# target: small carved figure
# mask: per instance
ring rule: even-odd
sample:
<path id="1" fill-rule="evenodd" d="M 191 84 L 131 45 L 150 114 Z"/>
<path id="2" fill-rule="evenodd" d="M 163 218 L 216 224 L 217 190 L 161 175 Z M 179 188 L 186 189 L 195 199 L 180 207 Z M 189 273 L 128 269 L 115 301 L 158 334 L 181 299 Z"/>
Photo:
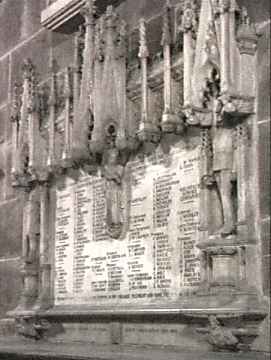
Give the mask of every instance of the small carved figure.
<path id="1" fill-rule="evenodd" d="M 38 258 L 38 239 L 39 235 L 37 234 L 33 235 L 30 235 L 32 236 L 26 235 L 26 240 L 25 238 L 26 244 L 26 249 L 25 262 L 29 264 L 32 264 L 36 262 Z"/>
<path id="2" fill-rule="evenodd" d="M 195 29 L 197 24 L 196 17 L 196 6 L 193 0 L 186 0 L 184 3 L 183 17 L 182 20 L 182 27 L 184 32 L 186 31 L 193 30 Z"/>
<path id="3" fill-rule="evenodd" d="M 49 322 L 48 321 L 44 319 L 36 320 L 30 317 L 23 317 L 25 318 L 18 319 L 17 322 L 17 326 L 16 326 L 18 334 L 24 337 L 33 339 L 38 340 L 42 339 L 45 333 L 49 330 L 51 326 Z"/>
<path id="4" fill-rule="evenodd" d="M 213 172 L 218 190 L 221 204 L 223 220 L 223 226 L 220 230 L 221 235 L 228 235 L 234 232 L 235 228 L 234 211 L 232 195 L 233 166 L 233 159 L 234 153 L 232 128 L 226 126 L 228 125 L 221 121 L 217 121 L 214 125 L 213 148 Z"/>
<path id="5" fill-rule="evenodd" d="M 120 156 L 119 151 L 115 146 L 111 145 L 106 154 L 106 160 L 103 171 L 103 174 L 106 179 L 106 192 L 107 214 L 107 222 L 109 230 L 110 235 L 114 238 L 118 238 L 121 232 L 123 223 L 121 212 L 122 181 L 124 170 L 124 166 L 121 165 L 119 159 Z"/>
<path id="6" fill-rule="evenodd" d="M 213 345 L 216 350 L 225 350 L 238 351 L 239 340 L 237 338 L 230 329 L 227 329 L 220 324 L 216 317 L 217 316 L 212 315 L 210 316 L 209 317 L 209 324 L 210 322 L 208 341 L 211 345 Z"/>
<path id="7" fill-rule="evenodd" d="M 204 174 L 203 180 L 207 186 L 216 184 L 217 189 L 220 202 L 223 222 L 222 228 L 218 231 L 221 235 L 226 236 L 232 234 L 235 230 L 235 222 L 234 203 L 232 193 L 233 182 L 235 174 L 234 169 L 234 155 L 233 132 L 233 127 L 227 117 L 222 114 L 226 111 L 229 112 L 234 112 L 234 106 L 228 98 L 219 96 L 220 91 L 219 86 L 219 77 L 216 70 L 214 69 L 211 74 L 211 78 L 206 80 L 206 85 L 203 91 L 203 106 L 213 109 L 213 120 L 211 141 L 212 145 L 211 174 Z"/>

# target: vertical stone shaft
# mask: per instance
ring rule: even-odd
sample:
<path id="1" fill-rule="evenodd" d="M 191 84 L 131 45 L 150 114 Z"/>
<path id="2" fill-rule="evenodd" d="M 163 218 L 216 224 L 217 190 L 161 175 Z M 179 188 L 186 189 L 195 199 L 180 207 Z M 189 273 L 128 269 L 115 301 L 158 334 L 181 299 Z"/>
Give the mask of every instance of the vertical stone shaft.
<path id="1" fill-rule="evenodd" d="M 236 130 L 237 134 L 237 152 L 236 156 L 237 176 L 237 190 L 238 202 L 237 221 L 239 226 L 246 224 L 246 218 L 247 198 L 246 189 L 247 177 L 247 173 L 246 169 L 247 167 L 246 158 L 247 148 L 246 150 L 247 142 L 247 133 L 246 124 L 242 124 L 237 126 Z"/>
<path id="2" fill-rule="evenodd" d="M 48 219 L 49 212 L 48 207 L 48 189 L 47 184 L 42 184 L 40 187 L 40 261 L 41 265 L 45 264 L 49 261 L 48 252 L 48 245 L 49 247 L 48 238 L 48 226 L 49 228 Z"/>
<path id="3" fill-rule="evenodd" d="M 233 84 L 233 83 L 238 84 L 238 80 L 236 78 L 237 66 L 235 66 L 236 60 L 237 62 L 236 55 L 236 49 L 237 51 L 236 44 L 236 32 L 235 11 L 236 9 L 234 5 L 232 4 L 229 11 L 229 43 L 231 44 L 230 49 L 229 61 L 230 63 L 230 83 Z"/>
<path id="4" fill-rule="evenodd" d="M 93 81 L 93 69 L 94 47 L 95 23 L 94 15 L 95 9 L 94 0 L 88 0 L 87 3 L 88 8 L 84 8 L 83 14 L 85 18 L 86 33 L 85 38 L 84 60 L 83 71 L 83 78 L 81 82 L 81 89 L 80 94 L 83 95 L 85 83 L 84 82 L 84 76 L 87 83 L 88 81 L 88 86 L 90 91 L 89 95 L 90 105 L 90 109 L 93 110 L 93 101 L 92 97 L 93 97 L 92 91 Z M 87 57 L 91 57 L 91 61 L 88 60 Z"/>
<path id="5" fill-rule="evenodd" d="M 170 16 L 169 12 L 170 10 L 169 3 L 167 3 L 164 11 L 163 24 L 163 32 L 161 44 L 163 46 L 164 64 L 164 113 L 169 113 L 172 111 L 171 86 L 171 55 L 170 46 L 171 42 L 170 25 Z"/>
<path id="6" fill-rule="evenodd" d="M 230 26 L 230 16 L 229 12 L 230 8 L 230 0 L 220 0 L 221 14 L 220 12 L 221 24 L 221 92 L 224 93 L 228 92 L 230 89 L 230 77 L 231 73 L 230 62 Z"/>
<path id="7" fill-rule="evenodd" d="M 16 83 L 14 86 L 13 98 L 12 109 L 11 121 L 12 123 L 12 167 L 11 171 L 13 175 L 14 174 L 18 171 L 17 166 L 17 158 L 18 144 L 18 140 L 19 112 L 19 100 L 18 87 Z"/>
<path id="8" fill-rule="evenodd" d="M 38 165 L 39 148 L 38 147 L 39 125 L 39 116 L 37 104 L 37 97 L 35 80 L 34 76 L 28 81 L 30 82 L 29 87 L 30 88 L 28 104 L 29 114 L 28 119 L 29 129 L 28 133 L 29 139 L 29 169 L 33 171 L 37 169 Z"/>
<path id="9" fill-rule="evenodd" d="M 70 70 L 68 66 L 65 71 L 65 78 L 64 83 L 65 81 L 64 87 L 65 107 L 65 113 L 64 134 L 64 150 L 62 156 L 63 159 L 66 159 L 70 157 L 71 143 L 71 98 L 72 92 L 71 94 L 70 79 Z"/>
<path id="10" fill-rule="evenodd" d="M 200 233 L 201 241 L 208 240 L 208 232 L 209 224 L 208 213 L 210 206 L 210 202 L 209 198 L 210 196 L 210 192 L 206 185 L 206 181 L 210 175 L 211 161 L 211 150 L 210 146 L 211 140 L 210 129 L 203 128 L 201 131 L 201 146 L 200 169 L 200 178 L 201 182 L 200 197 L 200 210 L 201 208 L 200 217 Z"/>
<path id="11" fill-rule="evenodd" d="M 145 21 L 144 19 L 140 19 L 139 29 L 140 37 L 140 42 L 139 55 L 138 55 L 141 60 L 141 92 L 142 96 L 141 111 L 141 122 L 140 127 L 144 126 L 144 124 L 149 122 L 148 119 L 148 91 L 147 70 L 147 59 L 149 55 L 149 54 L 146 41 L 146 30 Z"/>
<path id="12" fill-rule="evenodd" d="M 51 268 L 49 261 L 49 237 L 48 233 L 49 225 L 49 200 L 48 187 L 46 182 L 40 186 L 40 265 L 41 277 L 39 297 L 38 306 L 49 307 L 50 305 L 50 292 L 51 284 L 50 280 Z"/>
<path id="13" fill-rule="evenodd" d="M 51 73 L 51 84 L 50 88 L 49 109 L 49 150 L 47 164 L 48 167 L 52 167 L 54 165 L 55 159 L 55 132 L 56 110 L 56 76 L 54 66 L 54 62 L 52 52 L 52 48 L 51 50 L 51 57 L 50 61 Z"/>
<path id="14" fill-rule="evenodd" d="M 126 124 L 127 118 L 127 109 L 126 88 L 126 34 L 126 23 L 122 22 L 120 30 L 120 36 L 121 40 L 119 45 L 120 47 L 119 51 L 120 51 L 119 65 L 120 89 L 119 87 L 120 97 L 120 132 L 121 130 L 120 138 L 124 139 L 125 135 Z"/>
<path id="15" fill-rule="evenodd" d="M 38 294 L 38 271 L 37 267 L 38 263 L 38 248 L 39 218 L 39 210 L 36 196 L 37 196 L 36 188 L 31 190 L 27 189 L 25 193 L 23 216 L 23 242 L 22 246 L 23 264 L 22 270 L 23 280 L 23 290 L 21 299 L 20 304 L 23 308 L 34 305 L 36 299 Z"/>
<path id="16" fill-rule="evenodd" d="M 189 30 L 184 32 L 183 39 L 183 58 L 184 64 L 183 85 L 183 89 L 184 97 L 183 99 L 184 107 L 187 107 L 191 105 L 191 83 L 193 64 L 193 53 L 192 40 L 193 42 L 192 36 L 192 32 L 193 31 Z"/>
<path id="17" fill-rule="evenodd" d="M 24 191 L 24 198 L 23 217 L 23 221 L 22 240 L 22 255 L 23 259 L 26 259 L 28 251 L 29 244 L 28 243 L 28 236 L 30 225 L 29 226 L 30 218 L 30 201 L 29 197 L 30 195 L 28 191 Z"/>
<path id="18" fill-rule="evenodd" d="M 80 94 L 80 76 L 79 78 L 80 66 L 79 54 L 80 30 L 79 32 L 75 34 L 74 41 L 74 62 L 73 81 L 73 110 L 75 114 L 77 108 Z"/>
<path id="19" fill-rule="evenodd" d="M 12 120 L 12 167 L 11 171 L 13 175 L 15 173 L 17 172 L 16 159 L 17 150 L 18 142 L 18 125 L 16 120 Z"/>
<path id="20" fill-rule="evenodd" d="M 94 40 L 95 18 L 95 6 L 93 0 L 88 0 L 85 7 L 82 8 L 81 12 L 85 20 L 86 31 L 84 44 L 85 44 L 83 55 L 82 76 L 80 87 L 80 97 L 78 100 L 78 104 L 75 109 L 76 110 L 75 115 L 76 120 L 73 125 L 73 159 L 89 159 L 89 121 L 90 111 L 93 112 L 93 71 L 94 49 Z"/>

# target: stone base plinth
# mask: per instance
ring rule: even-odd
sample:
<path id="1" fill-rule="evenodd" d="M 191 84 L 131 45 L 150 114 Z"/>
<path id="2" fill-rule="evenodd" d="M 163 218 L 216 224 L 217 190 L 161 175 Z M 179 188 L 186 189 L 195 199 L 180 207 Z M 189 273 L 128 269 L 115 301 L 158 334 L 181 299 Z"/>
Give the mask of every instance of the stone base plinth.
<path id="1" fill-rule="evenodd" d="M 268 360 L 270 356 L 266 353 L 241 353 L 235 354 L 224 352 L 211 352 L 203 349 L 199 350 L 184 348 L 182 350 L 171 347 L 166 347 L 162 348 L 154 347 L 107 345 L 99 345 L 76 343 L 69 342 L 60 344 L 27 342 L 17 339 L 0 339 L 0 356 L 1 360 L 28 360 L 32 359 L 49 360 L 108 360 L 166 360 L 197 360 L 195 359 L 207 360 Z"/>

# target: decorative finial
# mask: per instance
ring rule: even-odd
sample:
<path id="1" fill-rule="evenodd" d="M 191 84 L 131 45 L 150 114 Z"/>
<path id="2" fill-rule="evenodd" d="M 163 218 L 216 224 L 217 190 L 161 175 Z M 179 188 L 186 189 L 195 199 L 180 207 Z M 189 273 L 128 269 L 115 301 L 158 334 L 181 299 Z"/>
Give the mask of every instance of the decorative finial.
<path id="1" fill-rule="evenodd" d="M 230 10 L 231 6 L 231 0 L 220 0 L 220 12 L 223 13 L 228 12 Z"/>
<path id="2" fill-rule="evenodd" d="M 120 23 L 117 36 L 117 41 L 118 51 L 117 53 L 119 57 L 125 56 L 127 52 L 127 26 L 126 22 L 122 20 Z"/>
<path id="3" fill-rule="evenodd" d="M 139 52 L 138 56 L 141 58 L 146 58 L 149 56 L 149 52 L 147 47 L 146 34 L 146 27 L 144 18 L 141 18 L 139 22 L 139 34 L 140 40 L 139 38 L 140 45 Z"/>
<path id="4" fill-rule="evenodd" d="M 19 112 L 20 108 L 20 87 L 18 83 L 16 82 L 14 83 L 13 92 L 12 105 L 11 116 L 11 120 L 12 122 L 16 122 L 18 119 Z"/>
<path id="5" fill-rule="evenodd" d="M 30 59 L 28 58 L 24 60 L 22 67 L 23 75 L 24 79 L 31 79 L 33 75 L 34 71 L 34 67 Z"/>
<path id="6" fill-rule="evenodd" d="M 95 18 L 96 14 L 96 6 L 95 4 L 96 0 L 86 0 L 86 3 L 84 7 L 80 10 L 82 16 L 84 17 L 86 26 L 90 25 L 94 25 Z"/>
<path id="7" fill-rule="evenodd" d="M 71 87 L 70 77 L 71 71 L 70 67 L 66 67 L 65 69 L 64 76 L 64 87 L 63 94 L 66 99 L 71 97 L 72 94 Z"/>
<path id="8" fill-rule="evenodd" d="M 113 10 L 113 6 L 111 5 L 109 6 L 107 6 L 106 11 L 106 27 L 109 29 L 114 27 L 115 25 L 115 21 L 117 16 L 116 15 Z"/>
<path id="9" fill-rule="evenodd" d="M 195 0 L 185 0 L 183 9 L 182 28 L 184 32 L 193 31 L 195 30 L 197 22 L 196 21 L 196 5 L 194 1 Z"/>

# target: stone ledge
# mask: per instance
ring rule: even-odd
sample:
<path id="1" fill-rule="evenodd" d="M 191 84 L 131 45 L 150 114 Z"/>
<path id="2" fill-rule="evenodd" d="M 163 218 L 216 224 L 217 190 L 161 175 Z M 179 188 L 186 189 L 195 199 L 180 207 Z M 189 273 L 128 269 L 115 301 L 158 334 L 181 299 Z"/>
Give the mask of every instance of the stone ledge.
<path id="1" fill-rule="evenodd" d="M 16 338 L 4 340 L 0 338 L 0 356 L 1 360 L 7 359 L 11 360 L 15 359 L 20 360 L 28 359 L 51 360 L 166 360 L 195 360 L 199 359 L 204 360 L 252 360 L 269 360 L 269 354 L 265 353 L 244 353 L 210 352 L 200 352 L 187 349 L 181 350 L 177 350 L 173 348 L 143 347 L 133 346 L 105 345 L 99 346 L 90 344 L 70 343 L 53 344 L 44 342 L 37 342 L 24 341 Z"/>
<path id="2" fill-rule="evenodd" d="M 55 30 L 60 31 L 65 33 L 69 33 L 73 32 L 75 26 L 83 22 L 83 19 L 80 14 L 80 10 L 85 3 L 85 0 L 57 0 L 43 10 L 41 14 L 41 25 L 51 30 Z M 117 6 L 124 0 L 117 0 L 103 1 L 105 0 L 97 2 L 97 12 L 102 14 L 105 10 L 105 7 L 109 5 Z M 70 23 L 72 19 L 72 24 Z"/>

